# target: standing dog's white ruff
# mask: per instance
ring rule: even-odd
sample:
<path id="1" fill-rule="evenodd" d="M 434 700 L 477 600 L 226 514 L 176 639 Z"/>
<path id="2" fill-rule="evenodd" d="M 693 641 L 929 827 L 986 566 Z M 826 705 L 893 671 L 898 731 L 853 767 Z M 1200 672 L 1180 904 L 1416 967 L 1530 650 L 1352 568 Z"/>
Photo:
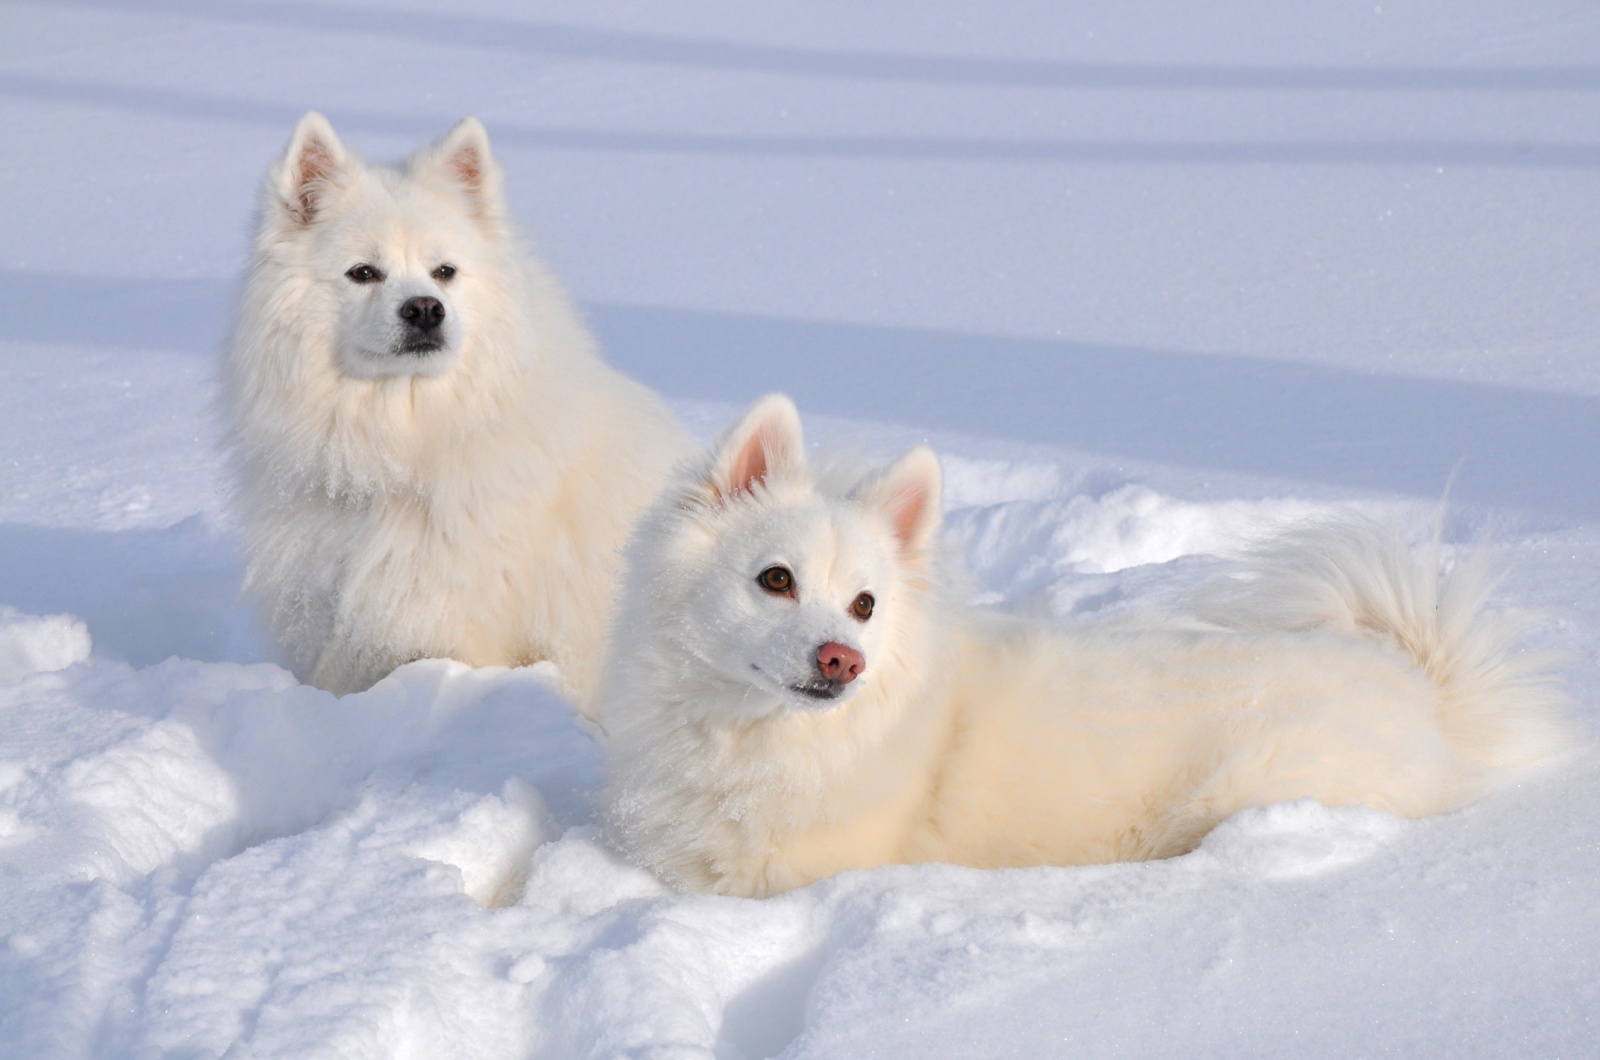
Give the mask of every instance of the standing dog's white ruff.
<path id="1" fill-rule="evenodd" d="M 248 562 L 247 585 L 298 674 L 338 694 L 364 688 L 401 663 L 420 657 L 451 657 L 477 666 L 554 660 L 581 703 L 593 695 L 621 549 L 636 515 L 653 499 L 688 446 L 687 437 L 657 396 L 606 366 L 572 304 L 545 267 L 522 252 L 509 227 L 498 168 L 482 126 L 470 117 L 399 169 L 369 167 L 345 149 L 325 119 L 313 112 L 302 119 L 266 186 L 252 266 L 224 373 L 239 510 Z"/>
<path id="2" fill-rule="evenodd" d="M 635 531 L 600 711 L 613 751 L 607 799 L 613 836 L 633 856 L 682 888 L 761 897 L 850 868 L 939 860 L 981 867 L 1100 862 L 1179 855 L 1237 809 L 1305 797 L 1417 816 L 1450 810 L 1551 757 L 1564 741 L 1557 695 L 1482 606 L 1490 583 L 1480 562 L 1467 560 L 1441 582 L 1437 554 L 1414 557 L 1399 535 L 1358 517 L 1303 532 L 1265 551 L 1201 603 L 1204 622 L 1120 628 L 1053 627 L 974 612 L 950 603 L 937 556 L 940 474 L 934 454 L 921 448 L 860 483 L 820 484 L 805 465 L 798 416 L 786 398 L 767 398 L 724 436 L 702 467 L 668 492 Z"/>

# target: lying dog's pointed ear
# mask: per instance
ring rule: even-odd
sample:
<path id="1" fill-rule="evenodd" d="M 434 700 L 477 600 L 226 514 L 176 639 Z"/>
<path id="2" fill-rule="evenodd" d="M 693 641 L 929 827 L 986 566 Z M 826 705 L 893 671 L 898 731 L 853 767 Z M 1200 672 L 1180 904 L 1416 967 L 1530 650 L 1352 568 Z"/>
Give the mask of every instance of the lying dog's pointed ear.
<path id="1" fill-rule="evenodd" d="M 352 163 L 351 158 L 326 118 L 316 111 L 308 111 L 297 123 L 284 156 L 275 166 L 270 180 L 269 207 L 282 210 L 296 225 L 310 224 L 318 214 L 329 193 Z"/>
<path id="2" fill-rule="evenodd" d="M 937 455 L 927 446 L 917 446 L 858 487 L 853 495 L 858 502 L 867 507 L 876 509 L 886 517 L 903 551 L 913 555 L 922 553 L 929 545 L 942 520 L 942 473 Z"/>
<path id="3" fill-rule="evenodd" d="M 442 139 L 419 150 L 410 160 L 409 169 L 414 176 L 451 186 L 465 197 L 478 219 L 497 223 L 504 213 L 502 206 L 502 175 L 491 151 L 488 133 L 478 118 L 468 116 L 459 121 Z"/>
<path id="4" fill-rule="evenodd" d="M 772 394 L 758 400 L 735 425 L 726 430 L 712 447 L 711 456 L 700 482 L 708 501 L 719 502 L 735 492 L 748 492 L 770 475 L 796 471 L 804 466 L 804 442 L 800 417 L 791 399 L 782 394 Z"/>

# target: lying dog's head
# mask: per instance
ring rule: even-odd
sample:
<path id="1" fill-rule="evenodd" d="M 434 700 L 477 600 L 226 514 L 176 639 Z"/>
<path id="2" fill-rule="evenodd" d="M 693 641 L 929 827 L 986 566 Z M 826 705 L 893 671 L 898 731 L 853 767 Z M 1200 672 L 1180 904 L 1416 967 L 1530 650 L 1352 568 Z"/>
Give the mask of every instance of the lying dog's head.
<path id="1" fill-rule="evenodd" d="M 278 286 L 301 288 L 285 291 L 319 346 L 327 344 L 340 374 L 361 379 L 448 373 L 455 365 L 474 324 L 503 300 L 497 292 L 504 239 L 500 177 L 482 124 L 468 117 L 438 142 L 419 150 L 402 169 L 368 167 L 344 147 L 326 119 L 313 111 L 300 120 L 285 154 L 269 175 L 258 247 L 265 263 L 286 273 Z"/>
<path id="2" fill-rule="evenodd" d="M 656 612 L 656 629 L 666 629 L 695 685 L 723 690 L 706 704 L 738 717 L 760 716 L 782 707 L 806 711 L 832 708 L 872 683 L 889 658 L 906 656 L 927 550 L 939 520 L 940 473 L 936 457 L 925 448 L 914 449 L 885 470 L 838 490 L 819 485 L 807 470 L 798 414 L 787 397 L 764 398 L 718 441 L 701 468 L 670 495 L 654 528 L 642 532 L 633 573 L 655 584 L 635 587 L 635 606 Z"/>

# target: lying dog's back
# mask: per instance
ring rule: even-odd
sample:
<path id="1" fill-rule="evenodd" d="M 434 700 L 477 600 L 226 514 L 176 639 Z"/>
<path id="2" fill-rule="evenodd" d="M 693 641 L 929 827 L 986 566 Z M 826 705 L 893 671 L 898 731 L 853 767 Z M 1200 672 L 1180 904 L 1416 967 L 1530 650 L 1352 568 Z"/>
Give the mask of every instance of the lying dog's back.
<path id="1" fill-rule="evenodd" d="M 1072 864 L 1173 856 L 1188 851 L 1218 822 L 1246 807 L 1312 796 L 1329 805 L 1365 804 L 1410 818 L 1455 809 L 1487 789 L 1498 778 L 1453 737 L 1449 703 L 1455 689 L 1436 687 L 1399 649 L 1338 634 L 1163 632 L 1116 633 L 1013 633 L 967 640 L 961 655 L 964 672 L 952 688 L 952 737 L 929 782 L 930 804 L 907 845 L 907 860 L 933 860 L 975 865 Z"/>

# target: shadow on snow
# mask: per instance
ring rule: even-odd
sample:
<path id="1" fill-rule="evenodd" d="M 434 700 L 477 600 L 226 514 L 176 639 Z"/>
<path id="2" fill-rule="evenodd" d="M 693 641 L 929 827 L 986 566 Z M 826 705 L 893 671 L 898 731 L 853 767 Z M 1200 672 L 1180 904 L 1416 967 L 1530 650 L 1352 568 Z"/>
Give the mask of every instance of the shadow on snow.
<path id="1" fill-rule="evenodd" d="M 1600 518 L 1600 491 L 1593 489 L 1600 448 L 1600 399 L 1480 383 L 1375 374 L 1321 365 L 1128 346 L 802 320 L 749 314 L 593 302 L 586 307 L 615 364 L 672 396 L 740 404 L 768 391 L 786 390 L 809 412 L 1032 443 L 1178 466 L 1319 482 L 1355 489 L 1437 498 L 1454 475 L 1453 498 L 1468 504 L 1523 509 L 1585 521 Z M 202 280 L 110 279 L 0 270 L 8 337 L 15 341 L 181 350 L 209 355 L 219 347 L 231 296 L 228 285 Z"/>

